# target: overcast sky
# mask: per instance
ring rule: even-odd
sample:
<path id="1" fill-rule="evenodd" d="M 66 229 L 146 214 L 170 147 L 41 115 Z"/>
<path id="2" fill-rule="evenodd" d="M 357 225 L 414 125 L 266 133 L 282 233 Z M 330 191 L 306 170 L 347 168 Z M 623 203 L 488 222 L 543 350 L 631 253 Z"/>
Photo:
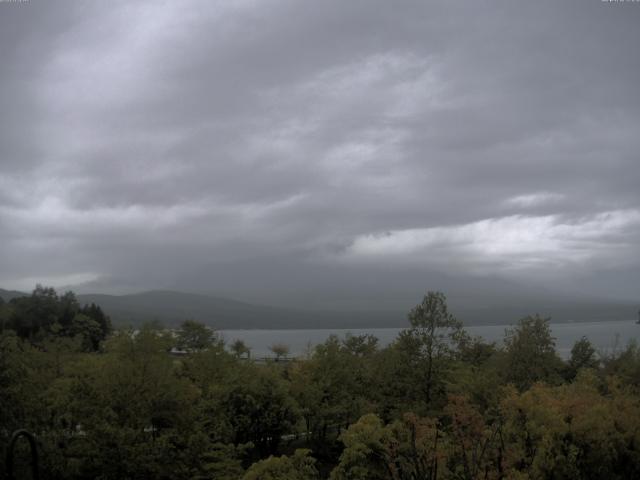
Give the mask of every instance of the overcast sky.
<path id="1" fill-rule="evenodd" d="M 21 3 L 0 2 L 0 287 L 31 289 L 36 282 L 110 293 L 164 287 L 223 294 L 270 303 L 391 301 L 430 288 L 517 285 L 640 300 L 640 3 L 611 3 L 598 0 L 530 2 L 496 1 L 379 2 L 371 1 L 32 1 Z"/>

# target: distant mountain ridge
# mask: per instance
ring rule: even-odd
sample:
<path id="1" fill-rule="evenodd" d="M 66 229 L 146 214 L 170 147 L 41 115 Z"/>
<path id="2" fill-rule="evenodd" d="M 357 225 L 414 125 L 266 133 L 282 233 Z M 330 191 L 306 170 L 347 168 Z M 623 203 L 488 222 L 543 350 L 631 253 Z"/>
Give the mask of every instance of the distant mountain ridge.
<path id="1" fill-rule="evenodd" d="M 326 311 L 294 309 L 254 304 L 227 298 L 168 290 L 155 290 L 124 295 L 90 294 L 79 294 L 78 299 L 81 304 L 97 303 L 109 315 L 116 326 L 137 326 L 149 321 L 158 321 L 167 326 L 175 326 L 185 319 L 197 320 L 218 329 L 246 329 L 375 328 L 408 326 L 406 311 Z M 450 305 L 452 312 L 467 325 L 492 324 L 510 324 L 529 314 L 536 313 L 551 317 L 554 322 L 600 321 L 615 320 L 632 320 L 636 318 L 637 306 L 613 301 L 561 300 L 542 299 L 512 304 L 506 298 L 505 301 L 477 307 L 452 301 Z M 29 294 L 21 292 L 0 289 L 0 295 L 5 301 Z"/>
<path id="2" fill-rule="evenodd" d="M 231 299 L 205 295 L 164 290 L 156 290 L 141 293 L 117 296 L 97 294 L 77 295 L 81 303 L 95 303 L 100 305 L 111 317 L 115 324 L 129 324 L 136 325 L 146 321 L 157 320 L 169 326 L 175 325 L 186 319 L 193 319 L 207 324 L 219 329 L 284 329 L 307 328 L 349 328 L 395 326 L 402 326 L 404 322 L 404 315 L 389 316 L 382 313 L 360 312 L 315 312 L 253 304 Z"/>
<path id="3" fill-rule="evenodd" d="M 167 290 L 154 290 L 132 294 L 120 295 L 96 294 L 78 294 L 77 298 L 81 304 L 97 303 L 109 315 L 116 326 L 137 326 L 149 321 L 158 321 L 167 326 L 174 326 L 186 319 L 197 320 L 218 329 L 284 329 L 307 328 L 357 328 L 393 326 L 401 326 L 405 324 L 405 315 L 400 313 L 396 315 L 383 312 L 321 312 L 292 309 L 253 304 L 226 298 Z M 30 295 L 26 293 L 0 289 L 0 295 L 6 302 L 12 298 Z"/>
<path id="4" fill-rule="evenodd" d="M 7 290 L 3 289 L 0 288 L 0 298 L 1 298 L 6 302 L 10 301 L 11 299 L 16 298 L 27 296 L 30 294 L 28 294 L 23 292 L 11 290 Z"/>

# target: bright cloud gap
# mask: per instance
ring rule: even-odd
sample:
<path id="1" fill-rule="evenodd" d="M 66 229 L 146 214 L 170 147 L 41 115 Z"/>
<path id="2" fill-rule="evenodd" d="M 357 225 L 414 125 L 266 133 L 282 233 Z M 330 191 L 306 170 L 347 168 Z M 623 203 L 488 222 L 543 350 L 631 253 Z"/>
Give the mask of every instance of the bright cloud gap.
<path id="1" fill-rule="evenodd" d="M 362 235 L 356 238 L 343 254 L 346 259 L 388 259 L 431 263 L 435 265 L 448 265 L 477 270 L 496 269 L 505 271 L 539 267 L 559 269 L 574 264 L 588 262 L 611 261 L 610 251 L 613 245 L 617 245 L 619 254 L 634 248 L 633 242 L 626 237 L 631 234 L 637 235 L 640 230 L 640 210 L 633 209 L 604 212 L 567 223 L 561 215 L 529 216 L 517 215 L 486 219 L 466 224 L 451 226 L 395 230 L 383 233 Z"/>

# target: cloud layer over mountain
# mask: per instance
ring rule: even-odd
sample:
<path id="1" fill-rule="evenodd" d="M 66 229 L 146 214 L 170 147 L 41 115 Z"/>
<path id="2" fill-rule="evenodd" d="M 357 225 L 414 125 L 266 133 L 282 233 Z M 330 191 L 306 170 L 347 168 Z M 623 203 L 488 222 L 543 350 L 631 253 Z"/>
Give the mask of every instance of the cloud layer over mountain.
<path id="1" fill-rule="evenodd" d="M 367 285 L 371 292 L 400 290 L 425 279 L 471 276 L 481 282 L 515 282 L 621 298 L 640 297 L 640 4 L 574 1 L 514 2 L 304 2 L 294 1 L 32 2 L 0 4 L 0 233 L 0 286 L 29 289 L 35 281 L 110 291 L 176 287 L 259 297 L 261 292 L 287 304 L 287 296 L 358 296 L 356 285 Z"/>

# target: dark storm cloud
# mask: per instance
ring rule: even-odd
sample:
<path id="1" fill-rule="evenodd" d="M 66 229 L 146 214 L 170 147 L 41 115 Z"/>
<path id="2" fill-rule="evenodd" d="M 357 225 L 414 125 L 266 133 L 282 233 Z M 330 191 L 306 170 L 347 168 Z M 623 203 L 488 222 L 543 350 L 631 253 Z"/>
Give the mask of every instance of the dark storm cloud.
<path id="1" fill-rule="evenodd" d="M 36 280 L 61 284 L 88 283 L 101 289 L 170 286 L 244 294 L 308 291 L 310 295 L 362 295 L 362 289 L 414 288 L 421 279 L 460 275 L 539 281 L 603 286 L 591 278 L 624 270 L 620 284 L 612 280 L 603 295 L 638 294 L 628 283 L 638 271 L 640 231 L 640 100 L 639 5 L 598 2 L 408 2 L 400 4 L 381 2 L 42 2 L 0 5 L 0 111 L 0 227 L 4 241 L 0 256 L 0 283 L 23 288 Z"/>

